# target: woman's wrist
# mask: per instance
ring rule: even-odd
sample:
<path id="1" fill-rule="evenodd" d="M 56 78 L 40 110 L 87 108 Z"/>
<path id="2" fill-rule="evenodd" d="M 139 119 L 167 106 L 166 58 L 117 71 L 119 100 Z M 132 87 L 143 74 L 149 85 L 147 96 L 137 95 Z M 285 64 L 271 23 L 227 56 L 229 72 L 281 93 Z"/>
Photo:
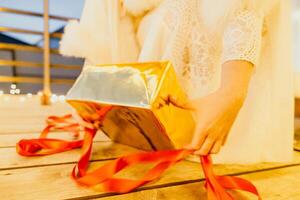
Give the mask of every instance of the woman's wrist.
<path id="1" fill-rule="evenodd" d="M 217 91 L 219 95 L 224 97 L 228 97 L 235 100 L 243 100 L 247 96 L 249 84 L 252 76 L 253 68 L 253 64 L 249 62 L 245 61 L 229 61 L 225 63 L 224 63 L 222 67 L 222 79 L 220 87 Z"/>
<path id="2" fill-rule="evenodd" d="M 233 100 L 236 101 L 245 99 L 247 95 L 248 91 L 248 84 L 227 83 L 226 84 L 222 86 L 215 92 L 220 98 L 224 98 L 229 100 Z"/>

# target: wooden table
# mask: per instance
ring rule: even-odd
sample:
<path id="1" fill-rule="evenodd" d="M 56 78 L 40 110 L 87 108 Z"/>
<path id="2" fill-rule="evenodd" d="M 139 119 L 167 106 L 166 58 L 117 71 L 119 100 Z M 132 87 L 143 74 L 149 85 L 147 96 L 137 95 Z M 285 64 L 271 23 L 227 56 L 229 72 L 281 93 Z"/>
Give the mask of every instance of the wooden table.
<path id="1" fill-rule="evenodd" d="M 70 108 L 64 103 L 56 103 L 52 106 L 48 107 L 43 107 L 39 105 L 37 97 L 28 98 L 23 103 L 18 97 L 10 97 L 10 100 L 4 101 L 4 97 L 0 95 L 0 199 L 16 199 L 29 200 L 36 199 L 40 200 L 45 199 L 53 200 L 60 199 L 90 199 L 113 200 L 117 199 L 124 200 L 132 199 L 135 200 L 145 200 L 156 199 L 163 200 L 167 199 L 174 200 L 193 200 L 206 199 L 206 193 L 204 187 L 204 183 L 203 174 L 198 163 L 186 161 L 180 163 L 170 169 L 157 181 L 141 188 L 134 192 L 127 194 L 119 195 L 103 192 L 100 186 L 92 188 L 86 188 L 78 186 L 70 177 L 70 173 L 73 167 L 80 155 L 80 149 L 49 156 L 29 158 L 22 157 L 16 154 L 15 149 L 15 143 L 22 138 L 35 138 L 43 126 L 45 117 L 51 114 L 56 114 L 60 115 L 70 112 Z M 215 165 L 215 172 L 218 174 L 224 174 L 237 175 L 253 182 L 257 187 L 263 199 L 273 199 L 283 200 L 288 199 L 295 200 L 300 199 L 300 152 L 295 152 L 294 160 L 290 163 L 283 163 L 271 164 L 265 163 L 261 164 L 244 166 L 240 165 Z M 124 145 L 112 143 L 107 138 L 102 135 L 98 135 L 94 142 L 93 153 L 91 161 L 90 169 L 96 168 L 109 160 L 114 159 L 124 154 L 139 151 Z M 120 176 L 131 177 L 135 177 L 145 171 L 146 167 L 139 166 L 126 171 Z M 234 196 L 239 200 L 244 199 L 256 199 L 253 195 L 242 192 L 234 192 Z M 67 139 L 72 137 L 66 133 L 53 133 L 53 137 L 63 138 Z"/>

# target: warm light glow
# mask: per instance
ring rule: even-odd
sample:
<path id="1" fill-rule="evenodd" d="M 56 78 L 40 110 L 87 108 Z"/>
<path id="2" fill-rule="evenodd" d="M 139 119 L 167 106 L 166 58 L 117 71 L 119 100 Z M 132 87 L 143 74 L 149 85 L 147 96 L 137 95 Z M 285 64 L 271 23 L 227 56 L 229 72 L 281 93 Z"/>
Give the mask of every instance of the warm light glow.
<path id="1" fill-rule="evenodd" d="M 13 89 L 11 89 L 10 92 L 10 94 L 14 95 L 15 94 L 15 90 Z"/>
<path id="2" fill-rule="evenodd" d="M 16 89 L 16 84 L 11 84 L 10 88 L 11 86 L 11 89 Z"/>
<path id="3" fill-rule="evenodd" d="M 60 95 L 58 98 L 60 102 L 61 100 L 61 102 L 65 101 L 65 96 L 64 95 Z"/>
<path id="4" fill-rule="evenodd" d="M 58 96 L 56 94 L 52 94 L 50 100 L 53 104 L 54 103 L 58 101 Z"/>
<path id="5" fill-rule="evenodd" d="M 4 93 L 4 91 L 0 90 L 0 95 L 3 95 Z"/>
<path id="6" fill-rule="evenodd" d="M 16 88 L 18 89 L 15 89 L 15 94 L 20 94 L 21 90 L 20 92 L 20 89 Z"/>
<path id="7" fill-rule="evenodd" d="M 27 93 L 27 97 L 30 98 L 32 97 L 32 93 Z"/>

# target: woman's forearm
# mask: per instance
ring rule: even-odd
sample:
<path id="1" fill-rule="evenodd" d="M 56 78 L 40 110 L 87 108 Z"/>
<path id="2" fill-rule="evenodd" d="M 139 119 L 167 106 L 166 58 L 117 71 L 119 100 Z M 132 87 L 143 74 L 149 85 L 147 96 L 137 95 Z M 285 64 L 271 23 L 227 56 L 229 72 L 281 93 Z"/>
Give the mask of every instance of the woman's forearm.
<path id="1" fill-rule="evenodd" d="M 222 65 L 222 79 L 220 88 L 216 91 L 209 95 L 191 102 L 193 108 L 195 108 L 195 116 L 197 124 L 193 138 L 190 144 L 186 148 L 199 149 L 194 153 L 202 155 L 206 155 L 210 153 L 218 153 L 224 144 L 232 126 L 243 104 L 247 94 L 249 84 L 253 70 L 253 65 L 246 61 L 228 61 Z"/>
<path id="2" fill-rule="evenodd" d="M 254 67 L 252 63 L 245 61 L 236 60 L 232 61 L 229 61 L 225 62 L 222 66 L 222 72 L 221 85 L 218 91 L 226 96 L 230 97 L 239 98 L 245 98 L 247 94 L 248 90 L 248 87 L 250 82 Z"/>

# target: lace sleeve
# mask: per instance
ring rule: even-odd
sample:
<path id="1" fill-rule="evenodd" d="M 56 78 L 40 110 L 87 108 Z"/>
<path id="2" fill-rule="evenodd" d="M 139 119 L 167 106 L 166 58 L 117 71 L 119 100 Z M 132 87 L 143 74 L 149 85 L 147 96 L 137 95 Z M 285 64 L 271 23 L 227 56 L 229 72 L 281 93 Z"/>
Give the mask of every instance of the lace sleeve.
<path id="1" fill-rule="evenodd" d="M 223 48 L 222 63 L 231 60 L 244 60 L 250 62 L 255 65 L 257 65 L 259 58 L 261 45 L 262 33 L 262 17 L 253 12 L 247 11 L 243 11 L 236 16 L 228 25 L 225 30 L 223 37 Z"/>

